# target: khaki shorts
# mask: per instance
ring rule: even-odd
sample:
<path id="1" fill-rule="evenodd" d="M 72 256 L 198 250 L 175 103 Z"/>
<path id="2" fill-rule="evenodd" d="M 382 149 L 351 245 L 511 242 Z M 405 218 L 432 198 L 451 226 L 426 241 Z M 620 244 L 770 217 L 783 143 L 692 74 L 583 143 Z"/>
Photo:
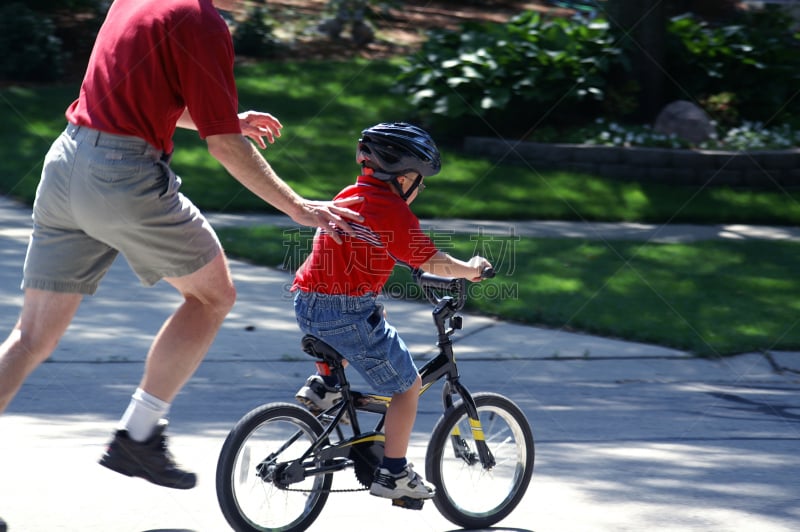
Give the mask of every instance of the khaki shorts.
<path id="1" fill-rule="evenodd" d="M 26 256 L 22 287 L 62 292 L 93 294 L 120 251 L 143 284 L 149 286 L 166 277 L 181 277 L 197 271 L 220 253 L 221 245 L 211 226 L 195 206 L 179 192 L 180 178 L 170 169 L 161 152 L 138 138 L 110 134 L 70 124 L 53 144 L 46 157 L 33 209 L 33 231 Z"/>

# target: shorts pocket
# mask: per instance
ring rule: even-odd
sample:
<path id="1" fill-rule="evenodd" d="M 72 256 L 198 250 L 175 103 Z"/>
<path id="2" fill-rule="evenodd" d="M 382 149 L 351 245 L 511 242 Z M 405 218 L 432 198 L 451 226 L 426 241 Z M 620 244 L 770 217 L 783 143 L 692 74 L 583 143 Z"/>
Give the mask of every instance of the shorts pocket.
<path id="1" fill-rule="evenodd" d="M 163 170 L 163 174 L 158 179 L 160 193 L 159 194 L 159 198 L 163 198 L 177 195 L 182 182 L 179 176 L 165 163 L 159 160 L 156 164 L 158 166 Z"/>
<path id="2" fill-rule="evenodd" d="M 118 183 L 137 178 L 142 174 L 143 167 L 141 160 L 129 159 L 104 159 L 97 157 L 88 163 L 89 174 L 95 179 L 108 183 Z"/>
<path id="3" fill-rule="evenodd" d="M 312 325 L 312 333 L 336 349 L 343 356 L 348 357 L 355 353 L 360 353 L 362 350 L 356 325 L 352 324 L 342 325 L 341 321 L 329 322 L 316 323 Z"/>
<path id="4" fill-rule="evenodd" d="M 367 322 L 370 328 L 374 331 L 381 323 L 383 319 L 383 309 L 382 305 L 377 305 L 371 314 L 367 318 Z"/>
<path id="5" fill-rule="evenodd" d="M 375 358 L 367 356 L 363 357 L 357 357 L 357 363 L 366 374 L 368 380 L 376 389 L 380 390 L 386 382 L 392 383 L 396 380 L 398 376 L 390 362 L 383 358 Z"/>
<path id="6" fill-rule="evenodd" d="M 381 387 L 384 383 L 396 381 L 397 374 L 391 365 L 386 360 L 382 360 L 367 371 L 368 374 L 374 383 Z"/>

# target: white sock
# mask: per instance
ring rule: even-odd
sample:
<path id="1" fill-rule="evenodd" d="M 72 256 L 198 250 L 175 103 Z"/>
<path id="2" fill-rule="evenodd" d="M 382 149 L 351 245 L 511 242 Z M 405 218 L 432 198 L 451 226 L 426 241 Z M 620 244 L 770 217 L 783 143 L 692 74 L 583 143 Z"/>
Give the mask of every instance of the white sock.
<path id="1" fill-rule="evenodd" d="M 127 431 L 131 439 L 140 442 L 146 441 L 152 434 L 158 422 L 161 418 L 165 417 L 169 409 L 170 404 L 161 400 L 138 387 L 133 395 L 128 407 L 121 419 L 118 428 Z"/>

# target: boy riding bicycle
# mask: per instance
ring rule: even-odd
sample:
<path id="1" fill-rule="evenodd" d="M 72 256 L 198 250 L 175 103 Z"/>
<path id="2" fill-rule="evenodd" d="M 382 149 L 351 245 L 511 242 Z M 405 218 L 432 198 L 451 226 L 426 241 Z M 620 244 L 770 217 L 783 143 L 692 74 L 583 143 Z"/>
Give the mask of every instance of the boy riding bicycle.
<path id="1" fill-rule="evenodd" d="M 405 344 L 385 318 L 382 305 L 376 300 L 397 261 L 439 275 L 479 281 L 483 270 L 492 264 L 478 255 L 464 263 L 439 250 L 424 232 L 409 206 L 424 188 L 423 178 L 437 174 L 441 167 L 439 150 L 427 132 L 408 123 L 381 123 L 363 130 L 357 146 L 356 161 L 363 168 L 355 184 L 344 188 L 335 198 L 363 197 L 363 201 L 352 208 L 365 218 L 362 224 L 350 222 L 355 234 L 347 235 L 335 228 L 320 231 L 315 237 L 311 253 L 297 272 L 292 290 L 297 292 L 294 305 L 297 320 L 302 333 L 316 336 L 337 350 L 378 393 L 393 396 L 386 415 L 384 457 L 370 488 L 370 494 L 391 499 L 406 497 L 424 499 L 433 497 L 436 488 L 426 485 L 405 458 L 416 415 L 421 382 L 417 369 Z M 297 399 L 315 411 L 325 410 L 340 398 L 336 383 L 314 374 L 298 392 Z M 337 244 L 330 231 L 337 232 L 343 244 Z"/>

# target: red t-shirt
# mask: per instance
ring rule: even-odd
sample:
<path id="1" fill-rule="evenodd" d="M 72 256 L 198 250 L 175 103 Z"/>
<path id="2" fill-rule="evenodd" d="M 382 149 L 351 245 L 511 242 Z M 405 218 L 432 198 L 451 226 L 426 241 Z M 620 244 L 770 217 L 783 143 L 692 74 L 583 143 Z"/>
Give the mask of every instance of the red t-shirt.
<path id="1" fill-rule="evenodd" d="M 78 98 L 66 111 L 66 117 L 72 123 L 115 134 L 139 137 L 164 152 L 171 153 L 176 122 L 187 107 L 202 137 L 241 132 L 238 117 L 238 100 L 233 73 L 234 52 L 230 33 L 225 22 L 209 0 L 114 0 L 97 37 Z"/>
<path id="2" fill-rule="evenodd" d="M 438 250 L 428 236 L 421 230 L 418 218 L 413 214 L 406 202 L 392 191 L 390 184 L 362 174 L 355 183 L 337 194 L 336 199 L 357 196 L 363 197 L 364 201 L 349 207 L 363 215 L 364 222 L 348 222 L 356 232 L 353 237 L 340 232 L 344 243 L 338 245 L 326 231 L 319 232 L 314 240 L 312 252 L 297 272 L 292 290 L 298 289 L 329 294 L 360 296 L 370 293 L 379 294 L 398 260 L 415 267 L 427 262 Z"/>

